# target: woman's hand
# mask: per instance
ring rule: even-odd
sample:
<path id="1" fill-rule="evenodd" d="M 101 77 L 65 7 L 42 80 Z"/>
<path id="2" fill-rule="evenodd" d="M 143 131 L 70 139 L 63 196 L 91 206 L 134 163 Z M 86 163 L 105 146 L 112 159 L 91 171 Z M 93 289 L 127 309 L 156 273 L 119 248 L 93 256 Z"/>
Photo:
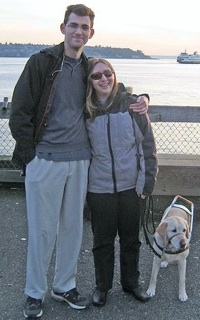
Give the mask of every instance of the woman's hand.
<path id="1" fill-rule="evenodd" d="M 146 197 L 146 196 L 142 194 L 138 194 L 138 197 L 142 199 L 145 199 Z"/>

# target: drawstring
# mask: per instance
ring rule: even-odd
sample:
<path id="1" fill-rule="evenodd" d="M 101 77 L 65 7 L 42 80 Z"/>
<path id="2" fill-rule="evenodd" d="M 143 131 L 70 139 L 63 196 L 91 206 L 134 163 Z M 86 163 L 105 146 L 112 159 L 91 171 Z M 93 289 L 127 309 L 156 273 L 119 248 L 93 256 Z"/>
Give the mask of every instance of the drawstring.
<path id="1" fill-rule="evenodd" d="M 53 77 L 55 73 L 62 72 L 63 68 L 64 61 L 65 57 L 65 54 L 63 54 L 63 56 L 61 64 L 60 69 L 56 70 L 52 73 L 52 77 Z"/>

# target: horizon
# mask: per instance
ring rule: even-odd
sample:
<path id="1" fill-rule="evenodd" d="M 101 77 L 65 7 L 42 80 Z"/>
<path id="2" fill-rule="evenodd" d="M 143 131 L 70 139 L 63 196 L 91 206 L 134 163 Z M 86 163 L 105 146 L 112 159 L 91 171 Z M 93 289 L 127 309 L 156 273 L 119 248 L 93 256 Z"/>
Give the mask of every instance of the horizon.
<path id="1" fill-rule="evenodd" d="M 0 42 L 1 45 L 25 45 L 42 46 L 53 46 L 56 44 L 49 44 L 41 43 L 43 44 L 35 43 L 16 43 L 8 42 L 2 43 Z M 109 46 L 95 45 L 91 46 L 86 44 L 85 47 L 100 47 L 104 48 L 109 47 L 115 49 L 129 49 L 133 50 L 130 48 L 125 48 Z M 177 56 L 178 55 L 149 55 L 151 57 L 168 57 L 173 58 Z M 6 57 L 0 57 L 1 58 L 19 58 L 17 57 L 10 57 L 4 56 Z M 141 50 L 144 55 L 148 56 L 146 53 Z M 140 50 L 141 49 L 138 49 L 134 51 Z M 21 58 L 23 58 L 22 56 Z"/>
<path id="2" fill-rule="evenodd" d="M 113 4 L 107 1 L 86 0 L 82 2 L 93 9 L 95 13 L 95 21 L 94 25 L 95 33 L 93 38 L 89 40 L 86 46 L 100 46 L 105 47 L 128 48 L 134 51 L 140 50 L 146 55 L 154 56 L 158 55 L 175 56 L 186 50 L 189 53 L 196 51 L 200 52 L 200 27 L 198 10 L 193 10 L 198 4 L 198 0 L 193 0 L 193 6 L 180 6 L 179 1 L 168 0 L 166 3 L 159 0 L 145 0 L 133 4 L 132 0 L 123 0 L 122 4 Z M 27 0 L 7 0 L 0 13 L 1 24 L 0 43 L 22 43 L 20 44 L 32 43 L 42 44 L 47 43 L 52 43 L 56 44 L 63 41 L 63 36 L 60 31 L 59 27 L 63 20 L 65 10 L 67 5 L 79 3 L 78 1 L 68 1 L 60 0 L 55 4 L 46 0 L 41 1 L 35 0 L 30 0 L 27 4 Z"/>

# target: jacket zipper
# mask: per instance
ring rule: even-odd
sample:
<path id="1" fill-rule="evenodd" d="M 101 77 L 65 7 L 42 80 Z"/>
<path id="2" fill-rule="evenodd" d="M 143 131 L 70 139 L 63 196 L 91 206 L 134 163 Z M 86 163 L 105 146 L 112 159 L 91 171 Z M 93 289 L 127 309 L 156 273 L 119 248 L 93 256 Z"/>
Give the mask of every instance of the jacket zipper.
<path id="1" fill-rule="evenodd" d="M 112 147 L 111 138 L 110 121 L 110 116 L 111 115 L 107 114 L 108 119 L 107 128 L 108 141 L 109 149 L 111 157 L 112 174 L 114 189 L 114 193 L 117 193 L 117 187 L 115 171 L 115 165 L 113 152 Z"/>
<path id="2" fill-rule="evenodd" d="M 53 72 L 51 75 L 51 81 L 52 81 L 50 93 L 48 99 L 44 113 L 42 118 L 39 124 L 38 125 L 37 130 L 34 137 L 34 143 L 37 144 L 38 142 L 38 138 L 41 131 L 42 126 L 47 126 L 47 121 L 50 111 L 53 101 L 55 92 L 57 77 L 58 73 L 61 72 L 63 68 L 64 58 L 65 57 L 63 53 L 63 56 L 61 64 L 59 69 L 53 71 Z M 54 74 L 56 74 L 57 72 L 57 75 Z"/>

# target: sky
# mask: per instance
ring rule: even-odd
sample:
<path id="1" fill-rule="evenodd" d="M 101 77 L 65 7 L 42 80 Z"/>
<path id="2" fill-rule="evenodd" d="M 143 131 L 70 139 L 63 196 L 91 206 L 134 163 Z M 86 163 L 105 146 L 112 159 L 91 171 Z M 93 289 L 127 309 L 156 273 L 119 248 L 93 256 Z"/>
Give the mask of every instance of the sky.
<path id="1" fill-rule="evenodd" d="M 61 0 L 6 0 L 1 7 L 0 14 L 0 43 L 27 43 L 52 45 L 61 42 L 64 38 L 60 31 L 60 24 L 63 20 L 65 10 L 68 5 L 73 4 L 82 3 L 92 8 L 95 13 L 95 21 L 94 25 L 95 33 L 92 39 L 88 41 L 87 46 L 93 46 L 97 45 L 123 48 L 129 48 L 133 50 L 141 50 L 144 54 L 152 56 L 158 55 L 171 56 L 176 56 L 185 50 L 189 53 L 196 51 L 200 52 L 200 33 L 199 6 L 199 0 L 194 0 L 190 3 L 182 0 L 121 0 L 117 1 L 107 0 L 69 1 Z"/>

